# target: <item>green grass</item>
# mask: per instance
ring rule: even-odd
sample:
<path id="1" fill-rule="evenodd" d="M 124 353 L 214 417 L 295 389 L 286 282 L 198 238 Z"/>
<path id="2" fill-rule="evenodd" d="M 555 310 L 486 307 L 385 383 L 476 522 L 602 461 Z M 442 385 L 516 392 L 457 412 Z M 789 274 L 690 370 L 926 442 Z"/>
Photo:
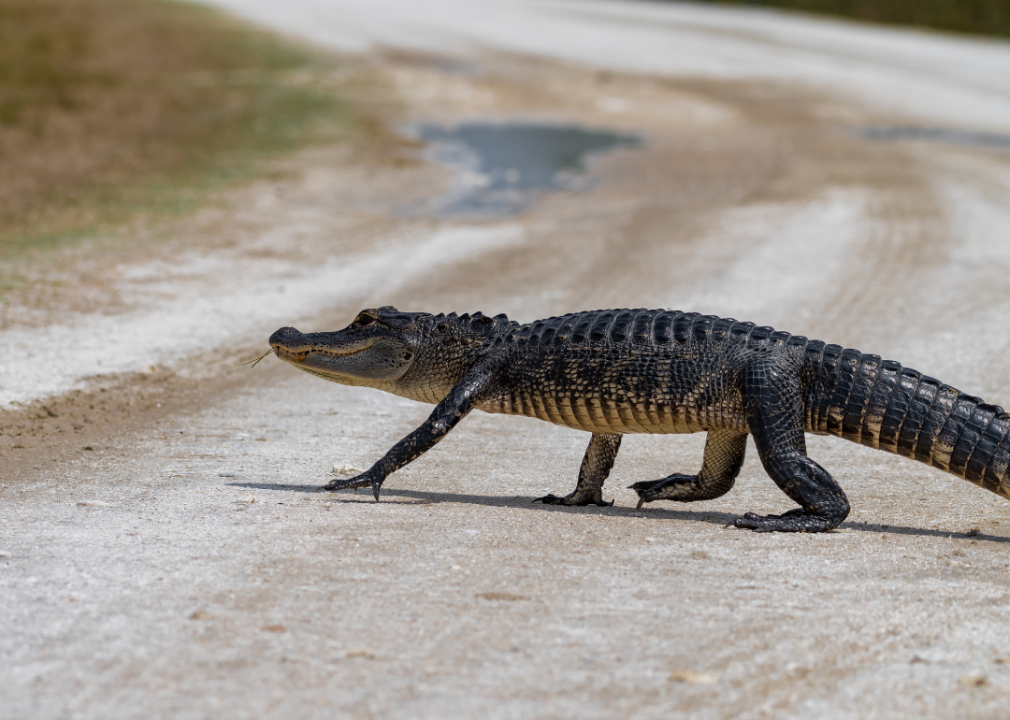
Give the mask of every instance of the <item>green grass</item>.
<path id="1" fill-rule="evenodd" d="M 335 78 L 336 61 L 264 33 L 207 8 L 165 0 L 0 0 L 0 261 L 6 266 L 7 284 L 19 265 L 93 235 L 114 233 L 140 218 L 156 220 L 187 213 L 204 203 L 211 192 L 264 174 L 269 160 L 314 143 L 336 141 L 375 132 L 375 122 L 345 99 Z"/>
<path id="2" fill-rule="evenodd" d="M 913 26 L 965 33 L 1006 37 L 1010 37 L 1010 0 L 715 0 L 724 4 L 772 7 L 830 15 L 879 23 Z"/>

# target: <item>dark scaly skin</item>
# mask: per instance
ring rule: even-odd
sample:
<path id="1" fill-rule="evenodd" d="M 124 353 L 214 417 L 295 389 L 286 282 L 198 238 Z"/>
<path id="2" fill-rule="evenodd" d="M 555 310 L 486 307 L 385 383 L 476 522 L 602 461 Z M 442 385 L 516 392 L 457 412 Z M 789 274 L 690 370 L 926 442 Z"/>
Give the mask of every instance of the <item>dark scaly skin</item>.
<path id="1" fill-rule="evenodd" d="M 338 332 L 305 334 L 283 327 L 269 339 L 276 356 L 310 373 L 343 384 L 369 386 L 437 406 L 428 419 L 361 476 L 329 482 L 327 491 L 370 486 L 377 501 L 385 477 L 430 449 L 471 410 L 529 416 L 592 433 L 574 492 L 566 496 L 547 495 L 538 501 L 558 505 L 606 505 L 601 489 L 614 463 L 623 434 L 709 432 L 702 467 L 697 476 L 676 473 L 666 478 L 633 484 L 642 504 L 662 499 L 687 502 L 717 498 L 730 490 L 742 466 L 748 434 L 753 436 L 761 462 L 775 483 L 801 507 L 779 516 L 743 515 L 734 525 L 759 531 L 820 532 L 836 528 L 850 512 L 845 494 L 826 471 L 806 455 L 805 433 L 830 434 L 925 462 L 1010 499 L 1010 414 L 890 360 L 735 320 L 665 310 L 611 310 L 577 313 L 521 325 L 503 316 L 406 313 L 387 307 L 362 311 L 351 325 Z"/>

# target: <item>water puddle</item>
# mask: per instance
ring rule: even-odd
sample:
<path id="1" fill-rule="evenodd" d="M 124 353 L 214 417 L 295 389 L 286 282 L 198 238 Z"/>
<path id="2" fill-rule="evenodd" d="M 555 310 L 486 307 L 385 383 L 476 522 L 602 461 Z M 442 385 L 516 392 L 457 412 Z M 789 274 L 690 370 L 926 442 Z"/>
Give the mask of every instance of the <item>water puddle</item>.
<path id="1" fill-rule="evenodd" d="M 866 139 L 882 141 L 907 140 L 915 140 L 990 148 L 1010 151 L 1010 135 L 935 127 L 896 126 L 898 127 L 868 127 L 857 130 L 857 134 Z"/>
<path id="2" fill-rule="evenodd" d="M 419 124 L 408 127 L 408 133 L 426 143 L 423 158 L 454 168 L 456 173 L 445 196 L 436 204 L 438 214 L 472 217 L 499 217 L 522 212 L 540 193 L 558 190 L 581 190 L 591 183 L 586 174 L 593 160 L 601 154 L 615 150 L 641 147 L 642 141 L 638 135 L 589 129 L 574 125 L 558 125 L 521 122 L 498 123 L 473 121 L 451 126 Z"/>

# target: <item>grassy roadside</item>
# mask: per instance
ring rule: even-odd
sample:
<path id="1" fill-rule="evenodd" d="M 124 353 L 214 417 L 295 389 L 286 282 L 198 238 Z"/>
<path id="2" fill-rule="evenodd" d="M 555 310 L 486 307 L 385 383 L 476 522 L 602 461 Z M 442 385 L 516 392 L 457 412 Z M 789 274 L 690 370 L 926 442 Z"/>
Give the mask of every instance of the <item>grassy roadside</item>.
<path id="1" fill-rule="evenodd" d="M 904 25 L 974 34 L 1010 37 L 1010 0 L 714 0 L 725 4 L 773 7 L 829 15 L 879 23 Z"/>
<path id="2" fill-rule="evenodd" d="M 47 257 L 51 251 L 73 246 L 79 238 L 110 233 L 137 220 L 167 218 L 193 209 L 206 199 L 209 192 L 267 172 L 262 161 L 313 143 L 365 137 L 378 131 L 378 124 L 341 93 L 337 61 L 291 44 L 204 7 L 166 0 L 0 0 L 0 283 L 17 286 L 18 266 Z"/>

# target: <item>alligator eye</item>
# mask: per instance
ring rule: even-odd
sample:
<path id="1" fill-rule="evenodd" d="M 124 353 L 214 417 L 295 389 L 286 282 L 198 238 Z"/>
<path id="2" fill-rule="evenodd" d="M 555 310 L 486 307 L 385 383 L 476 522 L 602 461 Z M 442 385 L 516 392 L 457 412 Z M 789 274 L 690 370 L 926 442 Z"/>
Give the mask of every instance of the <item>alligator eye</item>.
<path id="1" fill-rule="evenodd" d="M 405 352 L 402 357 L 405 360 L 409 360 L 412 358 L 412 354 L 409 352 Z"/>
<path id="2" fill-rule="evenodd" d="M 359 326 L 365 326 L 374 323 L 378 319 L 376 315 L 371 312 L 366 310 L 361 312 L 352 322 L 352 325 Z"/>

